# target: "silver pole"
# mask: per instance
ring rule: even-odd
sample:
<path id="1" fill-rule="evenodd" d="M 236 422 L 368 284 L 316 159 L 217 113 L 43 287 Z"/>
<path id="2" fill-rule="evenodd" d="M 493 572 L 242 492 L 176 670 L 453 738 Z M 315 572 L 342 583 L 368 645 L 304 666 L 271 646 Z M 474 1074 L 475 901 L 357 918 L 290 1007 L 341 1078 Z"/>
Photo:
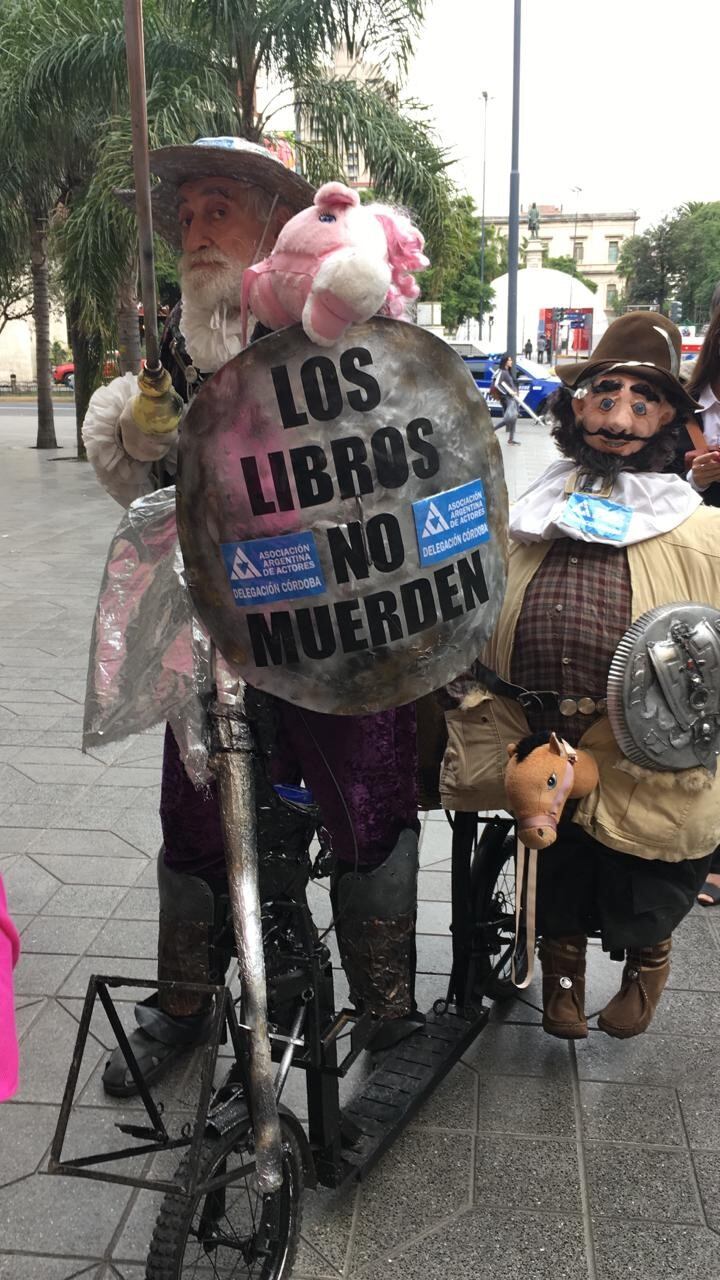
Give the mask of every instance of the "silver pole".
<path id="1" fill-rule="evenodd" d="M 142 7 L 142 0 L 124 0 L 125 29 L 131 117 L 133 161 L 139 241 L 139 252 L 142 302 L 143 301 L 146 362 L 148 372 L 157 371 L 161 369 L 157 323 L 157 303 L 155 278 L 150 179 Z"/>
<path id="2" fill-rule="evenodd" d="M 573 256 L 573 269 L 570 281 L 569 309 L 572 307 L 573 287 L 577 269 L 577 233 L 579 202 L 579 196 L 582 190 L 578 185 L 571 190 L 575 193 L 575 211 L 573 241 L 572 258 Z"/>
<path id="3" fill-rule="evenodd" d="M 481 290 L 483 289 L 485 276 L 485 245 L 486 235 L 485 212 L 486 180 L 486 147 L 487 125 L 488 91 L 482 91 L 482 97 L 484 101 L 483 148 L 482 187 L 481 230 L 480 277 Z M 481 294 L 479 321 L 479 341 L 483 336 L 484 314 L 484 300 Z"/>
<path id="4" fill-rule="evenodd" d="M 511 162 L 508 241 L 508 310 L 506 348 L 515 362 L 517 343 L 517 279 L 519 259 L 519 138 L 520 82 L 521 20 L 521 0 L 514 0 L 513 71 L 512 139 Z"/>
<path id="5" fill-rule="evenodd" d="M 273 1072 L 267 1015 L 267 997 L 259 886 L 255 792 L 253 767 L 254 745 L 251 731 L 245 712 L 245 686 L 229 669 L 220 655 L 215 653 L 217 700 L 211 708 L 211 767 L 217 779 L 229 891 L 240 973 L 242 1018 L 249 1028 L 248 1045 L 249 1101 L 254 1137 L 257 1185 L 263 1195 L 279 1189 L 283 1179 L 281 1134 L 273 1081 Z"/>

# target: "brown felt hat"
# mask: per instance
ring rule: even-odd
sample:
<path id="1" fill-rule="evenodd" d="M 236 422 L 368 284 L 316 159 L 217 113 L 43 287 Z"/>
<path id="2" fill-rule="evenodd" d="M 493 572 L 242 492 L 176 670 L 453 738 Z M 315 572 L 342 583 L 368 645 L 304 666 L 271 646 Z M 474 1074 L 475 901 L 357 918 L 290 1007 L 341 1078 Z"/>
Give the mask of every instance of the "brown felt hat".
<path id="1" fill-rule="evenodd" d="M 676 325 L 662 314 L 645 311 L 628 312 L 612 322 L 588 360 L 568 365 L 556 365 L 556 372 L 566 386 L 574 390 L 601 371 L 614 370 L 623 374 L 638 373 L 647 374 L 649 381 L 656 383 L 674 403 L 691 414 L 701 407 L 687 393 L 679 378 L 681 355 L 681 335 Z"/>
<path id="2" fill-rule="evenodd" d="M 185 182 L 204 177 L 222 177 L 234 179 L 262 189 L 296 214 L 313 203 L 314 189 L 304 178 L 287 167 L 263 146 L 238 137 L 201 138 L 192 144 L 165 147 L 150 152 L 149 163 L 151 172 L 162 180 L 152 189 L 151 194 L 154 227 L 173 247 L 180 248 L 180 228 L 177 217 L 177 189 Z M 135 191 L 119 190 L 114 194 L 128 207 L 135 208 Z"/>

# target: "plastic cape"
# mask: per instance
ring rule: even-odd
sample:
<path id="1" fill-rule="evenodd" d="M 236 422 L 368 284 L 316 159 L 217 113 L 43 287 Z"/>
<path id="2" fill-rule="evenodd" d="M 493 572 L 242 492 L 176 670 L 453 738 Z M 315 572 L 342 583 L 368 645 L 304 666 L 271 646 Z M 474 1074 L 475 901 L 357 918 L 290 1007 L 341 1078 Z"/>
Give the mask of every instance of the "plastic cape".
<path id="1" fill-rule="evenodd" d="M 170 723 L 189 777 L 198 788 L 209 781 L 204 705 L 211 691 L 211 648 L 208 634 L 193 613 L 177 536 L 174 485 L 136 499 L 124 514 L 109 548 L 93 625 L 86 693 L 83 738 L 83 750 L 116 742 L 166 721 Z"/>

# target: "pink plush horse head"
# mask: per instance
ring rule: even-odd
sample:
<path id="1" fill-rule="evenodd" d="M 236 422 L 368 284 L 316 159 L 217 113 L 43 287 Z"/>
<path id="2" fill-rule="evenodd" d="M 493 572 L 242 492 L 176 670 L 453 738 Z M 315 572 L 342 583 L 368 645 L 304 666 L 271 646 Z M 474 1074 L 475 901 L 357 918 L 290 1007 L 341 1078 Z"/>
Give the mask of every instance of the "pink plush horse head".
<path id="1" fill-rule="evenodd" d="M 505 786 L 508 808 L 517 819 L 519 839 L 527 848 L 544 850 L 555 842 L 558 823 L 566 801 L 588 795 L 598 783 L 598 771 L 594 758 L 587 752 L 572 747 L 553 733 L 540 733 L 527 736 L 520 743 L 508 745 L 509 762 L 505 772 Z"/>
<path id="2" fill-rule="evenodd" d="M 301 321 L 310 340 L 321 345 L 334 345 L 349 325 L 361 322 L 380 312 L 398 318 L 404 315 L 406 301 L 415 298 L 420 291 L 411 273 L 429 266 L 422 235 L 406 216 L 388 206 L 377 204 L 361 205 L 356 191 L 334 181 L 318 189 L 312 206 L 293 217 L 282 229 L 271 256 L 243 273 L 242 302 L 244 341 L 248 310 L 268 328 L 276 329 Z"/>

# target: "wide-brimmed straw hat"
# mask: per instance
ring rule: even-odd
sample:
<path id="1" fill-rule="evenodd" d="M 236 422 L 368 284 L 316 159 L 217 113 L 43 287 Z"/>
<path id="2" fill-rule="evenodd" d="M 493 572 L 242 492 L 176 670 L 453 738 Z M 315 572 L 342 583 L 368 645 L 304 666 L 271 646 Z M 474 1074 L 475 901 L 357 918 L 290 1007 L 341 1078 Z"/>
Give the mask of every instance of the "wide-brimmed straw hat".
<path id="1" fill-rule="evenodd" d="M 627 313 L 613 321 L 588 359 L 574 364 L 556 366 L 556 372 L 563 383 L 573 390 L 601 372 L 616 371 L 622 374 L 646 374 L 650 383 L 656 383 L 678 407 L 692 414 L 701 407 L 689 396 L 679 377 L 681 357 L 681 335 L 676 325 L 662 314 L 648 311 L 638 311 Z"/>
<path id="2" fill-rule="evenodd" d="M 204 177 L 216 176 L 233 179 L 262 189 L 294 213 L 312 205 L 315 190 L 305 179 L 284 165 L 279 159 L 263 146 L 235 136 L 202 138 L 192 144 L 163 147 L 149 153 L 150 172 L 162 180 L 151 191 L 154 228 L 174 247 L 181 248 L 180 229 L 177 217 L 177 189 L 185 182 Z M 122 189 L 115 194 L 128 207 L 135 208 L 135 191 Z"/>

